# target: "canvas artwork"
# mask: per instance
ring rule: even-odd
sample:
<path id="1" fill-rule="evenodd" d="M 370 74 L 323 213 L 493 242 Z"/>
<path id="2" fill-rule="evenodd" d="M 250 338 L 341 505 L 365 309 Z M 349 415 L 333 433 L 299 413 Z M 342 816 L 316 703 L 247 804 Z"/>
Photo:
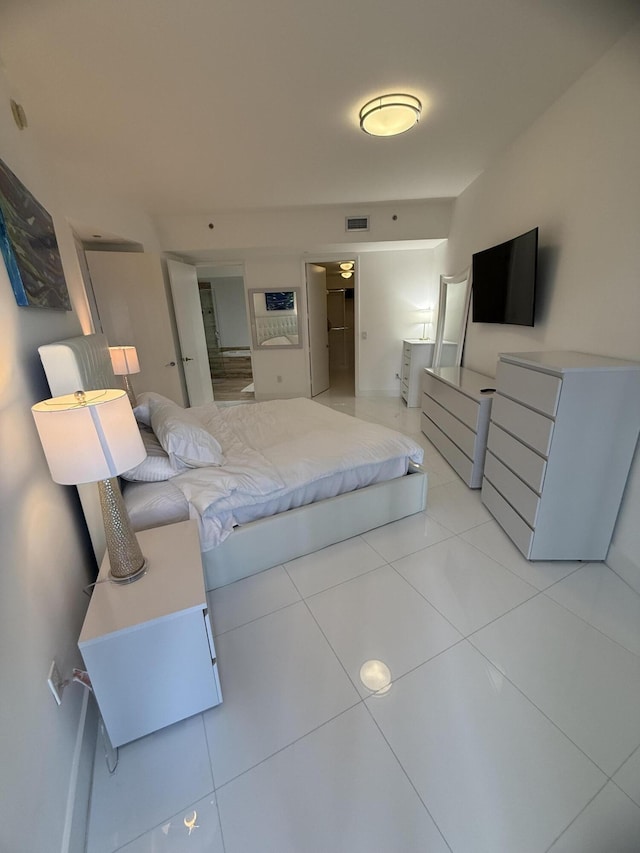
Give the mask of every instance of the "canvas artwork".
<path id="1" fill-rule="evenodd" d="M 51 216 L 4 163 L 0 159 L 0 248 L 18 305 L 65 310 L 72 310 L 63 271 L 57 241 Z"/>

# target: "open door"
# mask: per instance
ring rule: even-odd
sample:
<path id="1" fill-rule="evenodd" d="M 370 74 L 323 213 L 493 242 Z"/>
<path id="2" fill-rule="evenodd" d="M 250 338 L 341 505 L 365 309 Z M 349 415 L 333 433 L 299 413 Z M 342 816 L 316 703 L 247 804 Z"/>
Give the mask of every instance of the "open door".
<path id="1" fill-rule="evenodd" d="M 197 276 L 196 267 L 191 265 L 168 259 L 167 264 L 185 378 L 190 406 L 200 406 L 213 400 L 213 391 Z"/>
<path id="2" fill-rule="evenodd" d="M 311 395 L 313 398 L 330 387 L 329 369 L 329 348 L 327 314 L 326 271 L 323 267 L 314 264 L 306 264 L 306 279 L 310 361 Z"/>

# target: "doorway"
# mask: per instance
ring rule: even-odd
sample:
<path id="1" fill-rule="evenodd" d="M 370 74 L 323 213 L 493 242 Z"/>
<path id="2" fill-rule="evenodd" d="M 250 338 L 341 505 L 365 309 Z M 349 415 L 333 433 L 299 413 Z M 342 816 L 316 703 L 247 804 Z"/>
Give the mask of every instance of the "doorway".
<path id="1" fill-rule="evenodd" d="M 242 275 L 210 275 L 199 277 L 199 292 L 215 401 L 247 401 L 255 399 L 249 332 L 244 292 L 244 280 Z"/>
<path id="2" fill-rule="evenodd" d="M 356 296 L 355 282 L 356 274 L 356 261 L 350 258 L 344 260 L 332 261 L 319 261 L 316 265 L 326 270 L 326 306 L 328 337 L 328 347 L 329 391 L 340 396 L 355 396 L 355 342 Z"/>

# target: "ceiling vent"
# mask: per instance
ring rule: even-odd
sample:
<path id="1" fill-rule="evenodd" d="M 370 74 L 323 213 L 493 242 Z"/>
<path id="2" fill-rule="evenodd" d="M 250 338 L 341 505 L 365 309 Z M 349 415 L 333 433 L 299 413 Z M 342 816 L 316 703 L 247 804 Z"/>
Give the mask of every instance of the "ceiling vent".
<path id="1" fill-rule="evenodd" d="M 369 230 L 369 219 L 368 215 L 363 217 L 346 217 L 346 231 L 349 232 L 359 231 L 360 232 Z"/>

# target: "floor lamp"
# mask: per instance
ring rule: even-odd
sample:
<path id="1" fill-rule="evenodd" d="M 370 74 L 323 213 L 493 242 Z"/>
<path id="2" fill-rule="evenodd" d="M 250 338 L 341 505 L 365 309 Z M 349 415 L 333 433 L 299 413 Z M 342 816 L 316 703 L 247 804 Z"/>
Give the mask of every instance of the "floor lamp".
<path id="1" fill-rule="evenodd" d="M 138 465 L 147 456 L 127 395 L 124 390 L 109 389 L 83 392 L 52 398 L 38 403 L 31 408 L 53 481 L 67 485 L 96 482 L 98 486 L 110 565 L 109 577 L 113 581 L 123 583 L 134 581 L 146 572 L 146 563 L 131 525 L 117 480 L 118 475 Z"/>

